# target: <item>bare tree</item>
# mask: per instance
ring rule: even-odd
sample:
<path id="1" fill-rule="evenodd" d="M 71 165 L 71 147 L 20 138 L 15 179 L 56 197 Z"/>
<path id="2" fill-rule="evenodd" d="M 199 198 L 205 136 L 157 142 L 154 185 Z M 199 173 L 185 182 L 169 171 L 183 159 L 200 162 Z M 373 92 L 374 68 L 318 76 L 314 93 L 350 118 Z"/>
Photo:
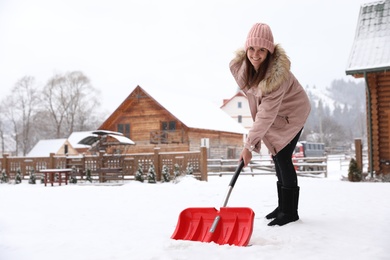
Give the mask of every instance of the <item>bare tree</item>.
<path id="1" fill-rule="evenodd" d="M 0 135 L 1 141 L 0 145 L 1 149 L 1 152 L 4 153 L 5 149 L 5 140 L 4 123 L 4 118 L 3 107 L 4 106 L 0 105 Z"/>
<path id="2" fill-rule="evenodd" d="M 35 84 L 35 79 L 30 76 L 25 76 L 16 83 L 11 93 L 4 101 L 4 107 L 3 105 L 4 113 L 12 124 L 12 135 L 15 141 L 16 146 L 15 148 L 16 154 L 19 154 L 19 147 L 23 155 L 26 155 L 33 145 L 31 139 L 31 131 L 33 124 L 34 113 L 38 110 L 39 104 L 39 91 Z"/>
<path id="3" fill-rule="evenodd" d="M 89 127 L 88 120 L 95 111 L 98 106 L 97 97 L 99 94 L 98 90 L 94 89 L 90 83 L 90 81 L 81 71 L 74 71 L 62 75 L 58 74 L 54 76 L 49 80 L 44 89 L 43 94 L 45 100 L 44 105 L 46 110 L 50 116 L 51 125 L 54 126 L 55 133 L 55 137 L 58 138 L 66 137 L 74 131 L 80 131 L 85 130 Z"/>
<path id="4" fill-rule="evenodd" d="M 69 102 L 69 98 L 67 92 L 65 80 L 61 75 L 57 74 L 52 77 L 47 83 L 43 91 L 43 101 L 45 109 L 50 115 L 51 122 L 50 126 L 53 126 L 56 138 L 61 138 L 62 136 L 61 128 L 66 115 L 66 111 L 70 105 Z"/>
<path id="5" fill-rule="evenodd" d="M 67 124 L 69 133 L 71 133 L 76 130 L 78 131 L 87 130 L 88 126 L 88 120 L 95 111 L 98 106 L 97 95 L 99 94 L 98 90 L 94 89 L 90 83 L 90 80 L 83 73 L 79 71 L 71 72 L 65 75 L 66 85 L 68 86 L 71 100 L 70 101 L 70 105 L 66 115 Z"/>

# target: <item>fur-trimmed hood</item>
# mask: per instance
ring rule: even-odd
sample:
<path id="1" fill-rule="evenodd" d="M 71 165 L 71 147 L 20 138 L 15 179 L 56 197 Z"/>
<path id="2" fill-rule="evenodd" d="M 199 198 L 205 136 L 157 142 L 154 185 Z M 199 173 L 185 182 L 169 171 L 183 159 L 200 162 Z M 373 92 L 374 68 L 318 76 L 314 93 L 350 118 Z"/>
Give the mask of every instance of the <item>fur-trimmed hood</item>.
<path id="1" fill-rule="evenodd" d="M 280 87 L 280 85 L 288 79 L 290 75 L 290 61 L 284 49 L 278 44 L 275 47 L 274 52 L 270 58 L 270 64 L 266 73 L 265 79 L 260 82 L 258 86 L 262 93 L 269 93 L 275 90 Z M 232 62 L 235 63 L 242 64 L 246 57 L 246 53 L 244 49 L 240 49 L 236 51 L 236 55 Z M 251 87 L 248 86 L 244 86 L 247 90 Z"/>

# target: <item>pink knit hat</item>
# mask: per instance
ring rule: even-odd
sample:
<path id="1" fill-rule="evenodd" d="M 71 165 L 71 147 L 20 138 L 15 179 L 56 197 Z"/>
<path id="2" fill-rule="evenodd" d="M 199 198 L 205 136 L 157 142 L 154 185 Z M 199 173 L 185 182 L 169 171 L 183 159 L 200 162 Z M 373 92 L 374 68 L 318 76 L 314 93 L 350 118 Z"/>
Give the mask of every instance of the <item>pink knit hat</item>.
<path id="1" fill-rule="evenodd" d="M 261 23 L 256 23 L 251 29 L 248 34 L 247 39 L 245 45 L 245 50 L 246 50 L 251 46 L 255 46 L 265 48 L 271 53 L 275 52 L 274 51 L 274 41 L 272 32 L 270 28 L 267 24 Z"/>

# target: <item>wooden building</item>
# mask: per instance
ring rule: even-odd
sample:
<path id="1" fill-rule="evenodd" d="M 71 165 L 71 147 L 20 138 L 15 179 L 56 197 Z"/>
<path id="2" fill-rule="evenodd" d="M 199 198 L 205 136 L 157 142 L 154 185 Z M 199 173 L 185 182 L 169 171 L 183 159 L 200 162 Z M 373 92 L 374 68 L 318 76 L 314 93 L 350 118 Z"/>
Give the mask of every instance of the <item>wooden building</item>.
<path id="1" fill-rule="evenodd" d="M 390 174 L 390 0 L 385 0 L 365 4 L 361 6 L 356 32 L 346 71 L 346 75 L 351 75 L 356 78 L 364 78 L 366 85 L 366 93 L 367 115 L 369 166 L 369 171 L 371 175 Z"/>
<path id="2" fill-rule="evenodd" d="M 130 94 L 108 118 L 99 128 L 99 130 L 107 130 L 120 132 L 135 142 L 135 145 L 128 146 L 120 152 L 123 153 L 140 153 L 151 152 L 156 147 L 160 148 L 162 152 L 193 151 L 199 151 L 201 146 L 206 146 L 208 150 L 208 158 L 238 158 L 241 151 L 247 130 L 216 106 L 205 100 L 201 100 L 188 96 L 181 96 L 176 93 L 170 93 L 153 89 L 145 90 L 138 85 Z"/>

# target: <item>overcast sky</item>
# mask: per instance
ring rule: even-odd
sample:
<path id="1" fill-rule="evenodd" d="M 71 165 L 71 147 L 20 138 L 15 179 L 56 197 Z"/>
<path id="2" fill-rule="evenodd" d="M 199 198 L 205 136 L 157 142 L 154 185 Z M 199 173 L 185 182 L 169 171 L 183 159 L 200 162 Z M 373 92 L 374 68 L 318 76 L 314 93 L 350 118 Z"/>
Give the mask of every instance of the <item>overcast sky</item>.
<path id="1" fill-rule="evenodd" d="M 53 74 L 79 70 L 89 77 L 93 86 L 101 91 L 102 103 L 103 108 L 112 113 L 137 85 L 147 88 L 163 88 L 173 94 L 177 91 L 203 97 L 221 105 L 224 98 L 229 98 L 235 94 L 237 88 L 228 66 L 229 61 L 233 58 L 235 50 L 243 46 L 248 32 L 255 22 L 264 22 L 270 25 L 274 35 L 275 42 L 282 44 L 292 62 L 292 70 L 303 86 L 328 87 L 334 79 L 353 79 L 344 74 L 354 37 L 361 4 L 374 2 L 370 0 L 326 0 L 322 1 L 310 0 L 278 0 L 272 1 L 250 0 L 138 0 L 0 0 L 0 84 L 1 88 L 0 99 L 4 98 L 18 80 L 24 76 L 33 76 L 42 87 Z"/>

